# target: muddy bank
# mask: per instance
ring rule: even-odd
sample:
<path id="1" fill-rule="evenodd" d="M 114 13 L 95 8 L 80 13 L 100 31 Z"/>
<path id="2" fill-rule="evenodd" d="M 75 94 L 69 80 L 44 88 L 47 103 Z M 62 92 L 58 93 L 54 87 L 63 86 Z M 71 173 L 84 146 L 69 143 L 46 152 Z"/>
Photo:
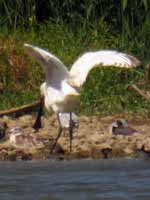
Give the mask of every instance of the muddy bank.
<path id="1" fill-rule="evenodd" d="M 150 119 L 148 118 L 142 120 L 142 117 L 121 115 L 116 116 L 102 117 L 94 116 L 90 117 L 84 116 L 80 116 L 80 123 L 79 128 L 74 130 L 73 149 L 71 153 L 69 151 L 69 137 L 66 129 L 64 133 L 59 140 L 55 150 L 53 154 L 50 153 L 51 147 L 57 134 L 57 130 L 58 126 L 56 118 L 54 115 L 47 118 L 42 119 L 42 127 L 37 133 L 33 132 L 32 126 L 34 122 L 35 116 L 26 115 L 16 119 L 5 117 L 1 118 L 0 121 L 7 123 L 6 137 L 0 140 L 0 160 L 19 160 L 42 159 L 48 159 L 52 158 L 57 159 L 73 159 L 92 158 L 97 159 L 106 158 L 129 157 L 138 157 L 144 154 L 144 155 L 149 156 L 150 152 Z M 127 118 L 130 125 L 140 132 L 130 136 L 116 135 L 112 135 L 109 131 L 109 126 L 112 122 L 119 118 Z M 25 140 L 20 144 L 16 144 L 10 141 L 10 130 L 17 126 L 22 128 Z M 28 138 L 29 134 L 31 136 Z"/>

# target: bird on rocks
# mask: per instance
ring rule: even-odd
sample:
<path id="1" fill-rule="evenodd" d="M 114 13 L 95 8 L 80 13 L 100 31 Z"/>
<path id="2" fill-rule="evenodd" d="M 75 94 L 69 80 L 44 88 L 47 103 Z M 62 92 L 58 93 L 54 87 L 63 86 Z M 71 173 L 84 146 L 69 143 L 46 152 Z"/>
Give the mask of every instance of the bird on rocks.
<path id="1" fill-rule="evenodd" d="M 41 96 L 44 98 L 41 98 L 41 105 L 37 116 L 37 120 L 35 121 L 34 128 L 38 130 L 41 126 L 41 120 L 43 103 L 48 111 L 52 109 L 57 115 L 58 120 L 59 124 L 58 136 L 56 137 L 56 141 L 52 147 L 52 152 L 56 145 L 57 141 L 61 135 L 62 131 L 61 123 L 60 118 L 60 113 L 69 113 L 69 124 L 70 146 L 70 152 L 72 149 L 72 138 L 73 126 L 72 113 L 79 105 L 79 101 L 80 91 L 83 84 L 85 82 L 88 75 L 91 70 L 96 67 L 108 67 L 113 66 L 121 68 L 132 68 L 137 66 L 141 63 L 138 59 L 133 56 L 113 50 L 101 50 L 93 52 L 87 52 L 80 56 L 71 67 L 70 72 L 67 68 L 60 60 L 59 58 L 45 50 L 35 46 L 28 44 L 24 44 L 25 51 L 40 64 L 41 64 L 45 72 L 45 82 L 41 84 L 40 91 L 41 89 Z"/>
<path id="2" fill-rule="evenodd" d="M 12 145 L 24 147 L 42 146 L 43 145 L 42 143 L 35 134 L 30 133 L 29 135 L 29 133 L 25 133 L 22 127 L 20 126 L 16 126 L 12 128 L 9 131 L 9 140 Z"/>
<path id="3" fill-rule="evenodd" d="M 22 143 L 22 138 L 24 134 L 24 130 L 21 128 L 23 127 L 17 126 L 14 127 L 9 130 L 9 139 L 10 143 L 15 144 L 21 143 L 22 145 L 23 141 Z M 17 138 L 19 138 L 19 143 L 17 139 Z"/>
<path id="4" fill-rule="evenodd" d="M 127 121 L 124 119 L 119 119 L 117 120 L 111 124 L 109 128 L 109 132 L 114 135 L 131 135 L 139 132 L 137 131 L 128 125 Z"/>

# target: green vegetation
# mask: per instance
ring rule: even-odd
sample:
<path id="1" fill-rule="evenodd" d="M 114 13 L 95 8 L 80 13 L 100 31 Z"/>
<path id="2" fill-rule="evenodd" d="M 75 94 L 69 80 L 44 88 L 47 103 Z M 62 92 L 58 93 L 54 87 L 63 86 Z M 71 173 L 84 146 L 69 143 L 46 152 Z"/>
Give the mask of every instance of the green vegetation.
<path id="1" fill-rule="evenodd" d="M 102 113 L 107 114 L 126 111 L 141 112 L 146 111 L 150 109 L 150 103 L 135 93 L 127 89 L 130 84 L 144 80 L 144 65 L 149 62 L 150 54 L 150 11 L 150 5 L 148 0 L 123 1 L 105 0 L 97 1 L 93 0 L 81 1 L 66 0 L 62 2 L 60 1 L 44 1 L 48 4 L 46 14 L 50 13 L 47 17 L 39 18 L 43 15 L 38 11 L 38 5 L 35 5 L 35 1 L 28 1 L 16 0 L 16 4 L 13 4 L 11 0 L 2 0 L 0 3 L 0 26 L 1 24 L 0 36 L 0 110 L 2 110 L 34 101 L 40 96 L 39 91 L 39 85 L 44 79 L 44 75 L 40 66 L 32 60 L 24 53 L 23 46 L 24 42 L 36 45 L 48 50 L 56 55 L 69 67 L 83 52 L 92 50 L 105 49 L 116 49 L 136 56 L 143 61 L 142 66 L 131 71 L 114 68 L 108 69 L 97 69 L 93 70 L 83 88 L 81 98 L 81 104 L 79 112 L 87 114 L 97 114 Z"/>

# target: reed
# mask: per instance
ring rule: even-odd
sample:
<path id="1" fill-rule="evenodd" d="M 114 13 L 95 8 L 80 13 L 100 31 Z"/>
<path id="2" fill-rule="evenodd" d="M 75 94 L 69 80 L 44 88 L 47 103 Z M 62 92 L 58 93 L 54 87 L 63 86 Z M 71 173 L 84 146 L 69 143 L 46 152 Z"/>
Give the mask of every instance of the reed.
<path id="1" fill-rule="evenodd" d="M 98 1 L 94 0 L 80 1 L 67 0 L 61 1 L 47 1 L 49 13 L 48 21 L 40 23 L 37 19 L 37 6 L 33 0 L 16 1 L 15 6 L 11 0 L 2 0 L 0 3 L 0 22 L 1 26 L 0 35 L 0 85 L 2 84 L 4 89 L 0 92 L 0 110 L 24 104 L 36 100 L 39 96 L 39 86 L 44 78 L 43 70 L 33 61 L 29 59 L 23 50 L 23 43 L 27 42 L 47 49 L 58 56 L 66 65 L 70 66 L 77 57 L 84 52 L 90 50 L 96 50 L 106 48 L 117 49 L 134 55 L 141 59 L 145 63 L 149 62 L 150 54 L 150 22 L 149 11 L 150 5 L 148 0 L 123 1 L 109 0 L 102 0 Z M 132 71 L 127 71 L 115 69 L 109 69 L 93 70 L 83 88 L 81 99 L 81 106 L 79 112 L 88 114 L 109 113 L 128 111 L 147 111 L 150 107 L 150 103 L 146 101 L 133 92 L 127 90 L 128 85 L 144 79 L 144 65 L 139 68 Z"/>
<path id="2" fill-rule="evenodd" d="M 127 31 L 129 35 L 134 30 L 145 22 L 149 16 L 150 3 L 149 0 L 136 0 L 132 1 L 126 0 L 118 1 L 120 0 L 88 0 L 84 1 L 84 0 L 77 1 L 71 0 L 66 0 L 62 1 L 58 0 L 45 0 L 41 1 L 29 0 L 15 0 L 15 2 L 10 0 L 0 0 L 0 24 L 8 26 L 8 28 L 15 28 L 18 26 L 28 26 L 33 25 L 36 21 L 41 20 L 48 20 L 55 23 L 59 23 L 62 22 L 69 27 L 74 29 L 80 25 L 85 27 L 86 26 L 90 26 L 97 23 L 102 17 L 109 23 L 114 25 L 118 30 Z M 41 15 L 40 20 L 38 17 Z M 43 9 L 45 12 L 44 14 Z"/>

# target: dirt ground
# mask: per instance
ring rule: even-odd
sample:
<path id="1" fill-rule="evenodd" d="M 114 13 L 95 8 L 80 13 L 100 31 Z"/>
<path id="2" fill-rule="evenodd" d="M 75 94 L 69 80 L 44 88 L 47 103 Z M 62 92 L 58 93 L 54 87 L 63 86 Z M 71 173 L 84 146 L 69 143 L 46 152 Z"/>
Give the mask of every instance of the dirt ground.
<path id="1" fill-rule="evenodd" d="M 34 132 L 32 128 L 35 118 L 35 116 L 29 115 L 25 115 L 16 119 L 13 119 L 5 116 L 0 119 L 0 122 L 6 122 L 7 124 L 6 134 L 5 138 L 1 139 L 0 146 L 0 160 L 20 160 L 39 159 L 48 159 L 52 158 L 57 159 L 73 159 L 92 158 L 96 159 L 105 158 L 126 157 L 130 157 L 149 156 L 150 152 L 150 119 L 148 115 L 144 116 L 132 115 L 128 114 L 124 114 L 109 116 L 106 117 L 94 116 L 89 117 L 85 116 L 80 116 L 79 119 L 80 122 L 79 127 L 74 130 L 72 146 L 72 152 L 69 152 L 69 139 L 68 130 L 65 131 L 60 138 L 56 147 L 52 155 L 50 152 L 51 148 L 54 142 L 57 135 L 58 125 L 55 114 L 46 118 L 42 118 L 42 128 L 38 132 Z M 123 136 L 125 135 L 114 135 L 109 132 L 109 127 L 111 123 L 120 118 L 127 119 L 130 126 L 138 131 L 138 133 L 131 135 Z M 10 131 L 11 129 L 17 126 L 22 128 L 24 136 L 29 139 L 24 139 L 23 143 L 19 144 L 12 143 L 9 138 L 11 134 Z M 29 142 L 30 139 L 35 141 Z M 30 135 L 30 138 L 27 137 Z"/>

